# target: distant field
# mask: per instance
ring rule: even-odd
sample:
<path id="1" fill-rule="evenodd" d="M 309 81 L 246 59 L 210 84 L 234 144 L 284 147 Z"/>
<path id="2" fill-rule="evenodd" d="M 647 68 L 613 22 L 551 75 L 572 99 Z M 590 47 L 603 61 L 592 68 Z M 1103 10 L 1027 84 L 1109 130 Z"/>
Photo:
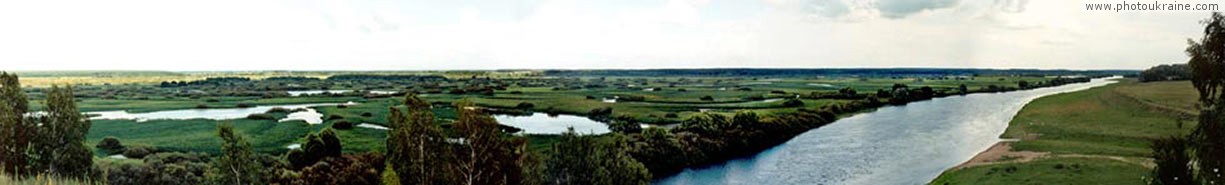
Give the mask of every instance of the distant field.
<path id="1" fill-rule="evenodd" d="M 1148 175 L 1151 165 L 1149 139 L 1175 135 L 1184 135 L 1190 132 L 1195 124 L 1194 120 L 1179 121 L 1181 114 L 1155 109 L 1154 104 L 1167 107 L 1191 108 L 1195 106 L 1195 90 L 1186 82 L 1163 82 L 1139 83 L 1132 79 L 1126 79 L 1119 83 L 1087 90 L 1042 97 L 1026 105 L 1012 121 L 1002 138 L 1021 139 L 1013 144 L 1013 151 L 1024 151 L 1041 152 L 1046 154 L 1032 161 L 1019 163 L 1013 162 L 1007 156 L 996 163 L 947 171 L 931 184 L 1145 184 L 1141 177 Z M 1076 164 L 1080 169 L 1068 167 Z"/>

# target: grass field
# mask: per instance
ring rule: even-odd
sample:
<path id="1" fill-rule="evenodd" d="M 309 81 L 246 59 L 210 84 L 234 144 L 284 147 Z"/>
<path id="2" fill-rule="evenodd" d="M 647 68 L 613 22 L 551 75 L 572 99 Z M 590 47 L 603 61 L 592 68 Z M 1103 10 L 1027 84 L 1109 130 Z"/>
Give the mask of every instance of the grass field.
<path id="1" fill-rule="evenodd" d="M 1119 83 L 1087 90 L 1042 97 L 1026 105 L 1011 122 L 1002 138 L 1019 139 L 1013 146 L 1013 151 L 1026 151 L 1041 152 L 1047 154 L 1029 162 L 1011 162 L 1006 159 L 996 163 L 947 171 L 931 184 L 1146 184 L 1141 178 L 1147 175 L 1151 165 L 1149 140 L 1159 137 L 1188 134 L 1196 123 L 1192 120 L 1179 121 L 1184 115 L 1155 109 L 1153 104 L 1171 107 L 1194 108 L 1195 90 L 1186 82 L 1163 82 L 1139 83 L 1132 79 L 1126 79 Z M 1080 170 L 1074 173 L 1068 171 L 1070 165 L 1078 165 Z M 1009 169 L 1013 171 L 1001 173 L 1000 169 Z M 1064 168 L 1057 168 L 1053 166 L 1060 165 Z M 1149 101 L 1158 103 L 1144 103 Z"/>

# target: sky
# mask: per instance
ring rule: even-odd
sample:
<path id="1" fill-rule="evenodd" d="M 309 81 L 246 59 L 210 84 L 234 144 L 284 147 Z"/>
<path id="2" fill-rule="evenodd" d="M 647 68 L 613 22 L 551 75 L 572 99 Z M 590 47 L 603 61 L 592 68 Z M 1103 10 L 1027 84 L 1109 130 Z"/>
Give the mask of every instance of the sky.
<path id="1" fill-rule="evenodd" d="M 592 0 L 588 1 L 548 0 L 227 0 L 192 1 L 168 0 L 0 0 L 0 70 L 362 70 L 712 68 L 742 67 L 759 68 L 878 68 L 911 67 L 1078 69 L 1142 69 L 1159 64 L 1184 63 L 1187 39 L 1202 37 L 1201 21 L 1210 14 L 1202 11 L 1085 11 L 1085 3 L 1121 3 L 1115 0 Z"/>

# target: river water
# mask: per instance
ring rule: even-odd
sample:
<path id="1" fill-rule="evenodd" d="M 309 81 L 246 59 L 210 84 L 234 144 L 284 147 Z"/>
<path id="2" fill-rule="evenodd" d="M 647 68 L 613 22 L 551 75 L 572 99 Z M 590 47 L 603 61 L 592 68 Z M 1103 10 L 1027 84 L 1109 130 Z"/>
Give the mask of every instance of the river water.
<path id="1" fill-rule="evenodd" d="M 1012 118 L 1025 104 L 1039 97 L 1065 92 L 1077 91 L 1113 83 L 1113 78 L 1095 79 L 1087 83 L 1068 84 L 1062 86 L 1001 93 L 985 93 L 939 98 L 927 101 L 914 102 L 903 106 L 887 106 L 872 112 L 852 116 L 804 133 L 784 143 L 753 156 L 699 169 L 688 169 L 677 175 L 659 180 L 655 184 L 691 184 L 700 185 L 723 184 L 850 184 L 854 185 L 903 184 L 925 184 L 944 171 L 965 161 L 996 143 Z"/>

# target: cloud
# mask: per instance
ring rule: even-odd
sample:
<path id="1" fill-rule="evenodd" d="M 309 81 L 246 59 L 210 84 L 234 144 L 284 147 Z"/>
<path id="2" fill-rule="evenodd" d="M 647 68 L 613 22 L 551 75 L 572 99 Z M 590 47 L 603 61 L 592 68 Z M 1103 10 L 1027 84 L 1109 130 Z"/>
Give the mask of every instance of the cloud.
<path id="1" fill-rule="evenodd" d="M 929 10 L 948 8 L 955 6 L 960 1 L 956 0 L 876 0 L 876 7 L 880 12 L 882 17 L 894 19 L 904 18 L 910 15 L 924 11 Z"/>

